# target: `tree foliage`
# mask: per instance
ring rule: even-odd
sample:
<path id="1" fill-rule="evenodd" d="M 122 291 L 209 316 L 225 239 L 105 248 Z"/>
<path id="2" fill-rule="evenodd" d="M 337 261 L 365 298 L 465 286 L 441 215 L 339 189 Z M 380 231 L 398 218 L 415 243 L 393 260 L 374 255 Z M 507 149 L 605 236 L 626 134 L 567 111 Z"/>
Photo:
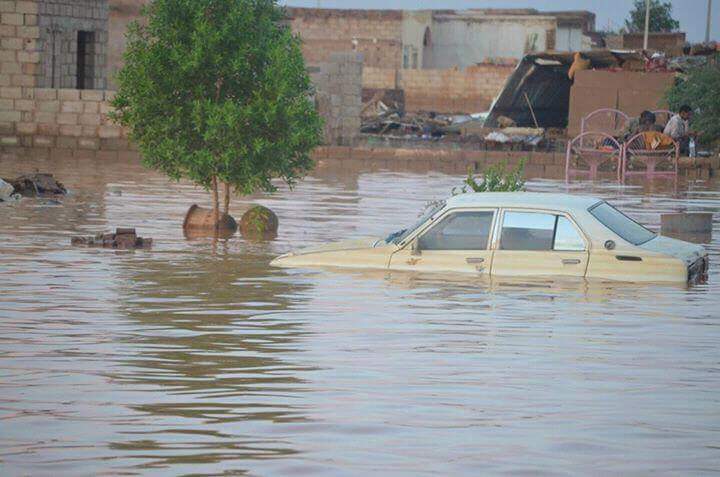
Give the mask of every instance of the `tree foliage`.
<path id="1" fill-rule="evenodd" d="M 683 105 L 689 105 L 694 109 L 695 113 L 692 118 L 692 129 L 700 134 L 701 141 L 714 142 L 720 141 L 720 65 L 715 63 L 689 70 L 684 78 L 677 81 L 667 94 L 667 101 L 671 108 L 676 111 Z"/>
<path id="2" fill-rule="evenodd" d="M 520 163 L 517 168 L 507 171 L 507 165 L 505 162 L 489 167 L 483 176 L 482 181 L 478 182 L 473 173 L 472 170 L 468 170 L 468 175 L 465 180 L 463 186 L 458 190 L 453 188 L 453 195 L 471 192 L 514 192 L 524 190 L 525 182 L 523 179 L 525 160 L 523 159 Z"/>
<path id="3" fill-rule="evenodd" d="M 680 22 L 673 18 L 672 13 L 672 2 L 662 2 L 659 0 L 651 0 L 650 9 L 650 32 L 669 32 L 678 30 L 680 26 Z M 630 32 L 644 32 L 645 28 L 646 4 L 646 0 L 635 0 L 633 9 L 630 13 L 630 17 L 625 21 L 626 29 Z"/>
<path id="4" fill-rule="evenodd" d="M 188 179 L 208 189 L 213 188 L 217 208 L 217 182 L 226 183 L 226 210 L 230 188 L 241 194 L 275 190 L 271 179 L 280 178 L 291 186 L 312 167 L 311 150 L 321 142 L 321 121 L 310 98 L 312 89 L 301 52 L 300 42 L 285 25 L 285 13 L 275 0 L 154 0 L 145 8 L 143 21 L 134 23 L 129 27 L 125 64 L 118 76 L 119 90 L 113 102 L 115 120 L 129 129 L 131 140 L 139 146 L 145 165 L 163 172 L 173 179 Z"/>

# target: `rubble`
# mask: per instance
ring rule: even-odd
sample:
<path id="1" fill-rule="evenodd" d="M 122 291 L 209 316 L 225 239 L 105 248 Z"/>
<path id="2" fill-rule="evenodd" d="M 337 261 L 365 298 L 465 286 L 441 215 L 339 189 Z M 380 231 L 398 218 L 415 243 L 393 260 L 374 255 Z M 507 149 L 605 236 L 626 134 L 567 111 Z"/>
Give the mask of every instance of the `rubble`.
<path id="1" fill-rule="evenodd" d="M 67 194 L 67 191 L 63 184 L 57 181 L 52 174 L 40 173 L 35 173 L 20 176 L 14 179 L 3 179 L 13 187 L 15 192 L 25 197 L 41 197 L 61 195 Z"/>
<path id="2" fill-rule="evenodd" d="M 71 238 L 71 245 L 76 246 L 80 246 L 106 248 L 123 250 L 142 249 L 148 249 L 152 247 L 153 240 L 140 237 L 138 237 L 134 228 L 117 228 L 115 233 L 104 233 L 93 236 L 79 236 Z"/>

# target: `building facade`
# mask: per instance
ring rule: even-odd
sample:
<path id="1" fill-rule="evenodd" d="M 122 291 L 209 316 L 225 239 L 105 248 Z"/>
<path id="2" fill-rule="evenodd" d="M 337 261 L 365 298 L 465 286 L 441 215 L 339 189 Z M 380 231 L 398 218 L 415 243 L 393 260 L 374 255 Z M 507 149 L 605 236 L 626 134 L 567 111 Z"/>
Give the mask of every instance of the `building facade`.
<path id="1" fill-rule="evenodd" d="M 303 38 L 306 60 L 310 65 L 322 63 L 332 53 L 353 50 L 363 53 L 366 66 L 376 68 L 429 69 L 464 68 L 472 65 L 511 59 L 518 60 L 528 53 L 550 50 L 579 51 L 594 47 L 595 14 L 586 11 L 540 12 L 534 9 L 408 10 L 371 10 L 288 8 L 289 20 L 293 30 Z"/>

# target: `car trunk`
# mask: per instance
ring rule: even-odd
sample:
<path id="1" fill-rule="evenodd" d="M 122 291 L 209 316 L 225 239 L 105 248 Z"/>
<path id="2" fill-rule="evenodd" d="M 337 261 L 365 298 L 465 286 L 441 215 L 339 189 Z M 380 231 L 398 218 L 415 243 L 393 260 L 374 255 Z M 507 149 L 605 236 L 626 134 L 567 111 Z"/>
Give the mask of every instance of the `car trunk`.
<path id="1" fill-rule="evenodd" d="M 707 255 L 703 247 L 693 244 L 670 238 L 662 236 L 657 237 L 639 246 L 648 251 L 670 255 L 683 261 L 689 267 L 699 260 Z"/>

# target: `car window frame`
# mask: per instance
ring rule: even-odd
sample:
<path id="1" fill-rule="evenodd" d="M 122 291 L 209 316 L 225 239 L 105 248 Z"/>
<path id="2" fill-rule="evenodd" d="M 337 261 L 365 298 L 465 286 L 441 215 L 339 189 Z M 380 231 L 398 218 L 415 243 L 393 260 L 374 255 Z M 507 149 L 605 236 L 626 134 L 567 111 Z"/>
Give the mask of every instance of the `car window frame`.
<path id="1" fill-rule="evenodd" d="M 495 224 L 494 234 L 492 244 L 492 250 L 499 252 L 521 252 L 526 253 L 530 252 L 539 253 L 581 253 L 586 254 L 591 252 L 591 242 L 582 228 L 569 212 L 547 209 L 539 209 L 520 207 L 507 207 L 500 210 L 499 217 Z M 555 250 L 554 248 L 549 250 L 504 250 L 500 248 L 502 232 L 506 212 L 535 213 L 564 217 L 570 222 L 584 243 L 585 247 L 584 250 Z M 553 233 L 553 245 L 554 247 L 557 230 L 555 229 Z"/>
<path id="2" fill-rule="evenodd" d="M 498 207 L 465 207 L 461 208 L 453 208 L 444 210 L 442 214 L 436 217 L 432 217 L 422 226 L 417 228 L 414 234 L 404 240 L 402 245 L 402 249 L 412 245 L 416 241 L 424 234 L 428 232 L 434 227 L 442 223 L 442 221 L 450 215 L 455 213 L 466 212 L 493 212 L 493 218 L 490 232 L 488 236 L 488 244 L 486 249 L 482 250 L 428 250 L 427 253 L 434 253 L 461 252 L 465 251 L 472 252 L 484 252 L 493 250 L 493 243 L 501 209 Z"/>
<path id="3" fill-rule="evenodd" d="M 635 247 L 640 247 L 662 235 L 649 229 L 644 225 L 631 217 L 607 201 L 606 200 L 602 200 L 587 209 L 588 214 L 599 224 L 606 230 L 610 232 L 621 240 Z M 603 205 L 607 205 L 624 217 L 652 234 L 652 237 L 645 241 L 637 244 L 628 240 L 603 222 L 593 213 L 593 210 Z"/>

